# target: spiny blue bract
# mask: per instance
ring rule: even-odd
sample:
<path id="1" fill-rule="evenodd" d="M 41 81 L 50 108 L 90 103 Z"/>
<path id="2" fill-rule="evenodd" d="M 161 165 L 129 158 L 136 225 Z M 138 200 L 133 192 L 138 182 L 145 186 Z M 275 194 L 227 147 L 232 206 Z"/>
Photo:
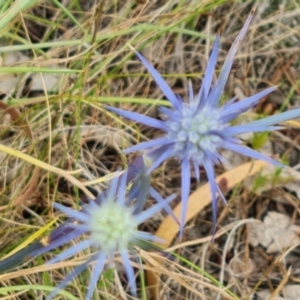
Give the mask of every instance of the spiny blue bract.
<path id="1" fill-rule="evenodd" d="M 125 150 L 125 153 L 135 151 L 146 150 L 145 157 L 151 160 L 152 164 L 148 171 L 150 173 L 163 162 L 170 157 L 174 157 L 180 160 L 182 166 L 181 175 L 182 179 L 181 194 L 182 201 L 181 224 L 180 232 L 182 237 L 190 189 L 190 166 L 192 162 L 197 179 L 200 180 L 199 166 L 204 167 L 211 187 L 214 230 L 216 225 L 217 203 L 217 193 L 226 202 L 215 180 L 214 165 L 221 162 L 225 159 L 219 154 L 219 149 L 224 148 L 240 153 L 255 159 L 261 159 L 278 166 L 283 166 L 280 163 L 253 150 L 242 145 L 241 141 L 234 136 L 249 132 L 271 131 L 281 128 L 273 125 L 300 115 L 300 108 L 238 126 L 231 126 L 230 122 L 240 114 L 248 110 L 258 103 L 261 98 L 274 91 L 275 87 L 271 87 L 259 93 L 249 97 L 239 102 L 235 102 L 236 98 L 231 99 L 224 105 L 220 107 L 219 103 L 237 51 L 238 46 L 245 34 L 253 15 L 253 10 L 248 17 L 241 31 L 236 38 L 230 49 L 219 76 L 213 85 L 214 72 L 217 60 L 220 38 L 217 36 L 207 67 L 202 85 L 198 94 L 194 95 L 191 85 L 189 87 L 189 98 L 186 102 L 173 92 L 166 82 L 153 66 L 138 52 L 135 53 L 155 80 L 161 90 L 172 105 L 172 110 L 161 106 L 160 111 L 164 115 L 164 120 L 155 119 L 133 112 L 106 106 L 107 109 L 124 117 L 165 131 L 165 135 L 156 139 L 141 143 Z"/>
<path id="2" fill-rule="evenodd" d="M 167 207 L 169 202 L 175 198 L 175 194 L 169 197 L 152 206 L 148 209 L 144 211 L 137 210 L 137 205 L 132 205 L 133 201 L 133 197 L 139 197 L 139 194 L 126 192 L 126 188 L 128 170 L 121 175 L 114 178 L 111 182 L 109 188 L 98 196 L 95 201 L 90 200 L 88 204 L 84 205 L 81 211 L 74 210 L 59 204 L 55 203 L 54 207 L 69 216 L 71 218 L 51 234 L 49 245 L 31 254 L 36 255 L 43 253 L 63 244 L 68 243 L 83 235 L 83 239 L 52 259 L 46 264 L 52 264 L 64 260 L 69 257 L 77 254 L 83 250 L 89 248 L 95 251 L 88 260 L 75 268 L 55 289 L 46 299 L 51 299 L 67 284 L 76 276 L 82 272 L 91 262 L 95 261 L 88 288 L 86 300 L 91 299 L 94 290 L 107 260 L 111 263 L 116 255 L 121 257 L 128 279 L 129 284 L 132 294 L 136 296 L 136 289 L 134 273 L 130 260 L 130 254 L 134 253 L 135 246 L 149 242 L 157 242 L 161 240 L 146 232 L 142 232 L 137 229 L 138 225 L 151 217 L 163 208 Z M 131 177 L 133 172 L 129 169 L 130 173 L 128 177 Z"/>

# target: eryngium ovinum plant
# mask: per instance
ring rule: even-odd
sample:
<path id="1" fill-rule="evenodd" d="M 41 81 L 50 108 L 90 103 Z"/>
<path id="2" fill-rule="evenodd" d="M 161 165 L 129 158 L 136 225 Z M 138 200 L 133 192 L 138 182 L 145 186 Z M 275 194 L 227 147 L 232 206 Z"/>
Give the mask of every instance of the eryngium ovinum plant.
<path id="1" fill-rule="evenodd" d="M 281 163 L 248 147 L 244 146 L 239 136 L 244 133 L 270 131 L 280 129 L 276 124 L 300 116 L 300 108 L 263 118 L 241 125 L 233 125 L 229 123 L 244 112 L 256 105 L 260 99 L 275 90 L 275 87 L 270 87 L 241 101 L 236 101 L 235 96 L 220 107 L 220 102 L 238 47 L 246 32 L 254 13 L 253 10 L 249 15 L 242 29 L 233 43 L 226 58 L 217 80 L 213 82 L 220 40 L 218 35 L 210 56 L 199 93 L 195 95 L 190 83 L 187 99 L 183 99 L 172 91 L 170 87 L 154 67 L 138 51 L 136 54 L 153 78 L 165 96 L 171 103 L 171 109 L 164 107 L 159 107 L 164 120 L 152 118 L 135 112 L 127 111 L 118 108 L 106 106 L 107 109 L 124 117 L 143 124 L 162 130 L 163 134 L 158 138 L 141 143 L 124 150 L 125 153 L 144 150 L 144 157 L 150 166 L 147 172 L 150 173 L 169 158 L 176 158 L 181 164 L 181 195 L 182 207 L 180 223 L 180 236 L 182 236 L 187 210 L 190 188 L 191 166 L 193 166 L 198 182 L 200 178 L 199 166 L 205 169 L 211 189 L 214 232 L 216 228 L 217 210 L 217 198 L 218 194 L 226 204 L 226 201 L 215 180 L 214 166 L 225 160 L 220 153 L 220 149 L 228 149 L 252 158 L 266 161 L 277 166 L 282 167 Z"/>
<path id="2" fill-rule="evenodd" d="M 88 204 L 83 204 L 80 211 L 69 208 L 55 202 L 53 207 L 66 214 L 69 218 L 45 237 L 35 242 L 13 255 L 0 261 L 0 274 L 16 266 L 20 265 L 23 261 L 45 253 L 71 242 L 76 243 L 46 263 L 49 265 L 64 260 L 79 253 L 88 247 L 93 253 L 89 259 L 78 266 L 59 284 L 47 298 L 47 300 L 51 299 L 68 283 L 92 264 L 94 264 L 85 300 L 91 299 L 94 290 L 101 274 L 106 264 L 110 266 L 114 266 L 114 257 L 119 257 L 123 263 L 132 295 L 137 296 L 134 271 L 131 265 L 131 258 L 139 261 L 136 250 L 138 248 L 149 250 L 162 251 L 154 243 L 164 241 L 146 232 L 138 231 L 138 225 L 151 218 L 162 209 L 174 217 L 174 221 L 178 223 L 168 203 L 174 199 L 177 195 L 172 195 L 165 199 L 151 186 L 151 176 L 146 174 L 147 169 L 143 157 L 139 156 L 129 165 L 127 170 L 114 177 L 106 189 L 93 200 L 89 200 Z M 153 197 L 158 203 L 145 210 L 144 205 L 149 196 Z"/>
<path id="3" fill-rule="evenodd" d="M 106 264 L 113 266 L 115 257 L 121 258 L 132 295 L 137 296 L 134 270 L 131 261 L 131 257 L 136 258 L 136 247 L 147 248 L 155 247 L 154 242 L 162 242 L 162 240 L 147 232 L 139 231 L 138 226 L 164 208 L 168 211 L 168 203 L 174 199 L 177 195 L 172 195 L 165 199 L 156 198 L 158 203 L 145 210 L 140 211 L 138 203 L 145 200 L 138 197 L 147 197 L 142 193 L 137 193 L 131 188 L 128 192 L 126 187 L 133 170 L 129 168 L 128 170 L 117 176 L 111 181 L 108 188 L 97 196 L 95 200 L 91 200 L 83 206 L 80 211 L 72 209 L 57 203 L 53 203 L 53 207 L 67 215 L 70 218 L 58 228 L 52 232 L 44 245 L 36 250 L 27 254 L 30 256 L 36 256 L 75 240 L 80 240 L 46 263 L 51 264 L 62 261 L 71 256 L 73 256 L 88 248 L 92 250 L 92 254 L 89 259 L 75 268 L 51 293 L 46 300 L 52 299 L 62 288 L 93 263 L 93 266 L 85 300 L 90 300 L 95 289 L 100 276 Z M 142 187 L 144 182 L 138 179 L 137 186 Z M 141 171 L 138 171 L 138 175 L 141 175 Z M 131 187 L 134 188 L 136 184 Z"/>

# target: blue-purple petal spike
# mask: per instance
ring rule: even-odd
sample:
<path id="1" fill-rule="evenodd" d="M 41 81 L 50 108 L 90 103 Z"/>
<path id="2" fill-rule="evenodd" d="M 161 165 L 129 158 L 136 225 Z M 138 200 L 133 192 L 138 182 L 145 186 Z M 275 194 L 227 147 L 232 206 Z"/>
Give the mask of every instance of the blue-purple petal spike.
<path id="1" fill-rule="evenodd" d="M 54 203 L 53 206 L 57 209 L 68 215 L 68 216 L 73 218 L 82 222 L 84 222 L 88 221 L 88 219 L 87 215 L 80 211 L 76 211 L 74 210 L 57 203 Z"/>
<path id="2" fill-rule="evenodd" d="M 250 125 L 252 124 L 245 124 L 247 125 L 234 126 L 228 127 L 228 128 L 224 130 L 225 136 L 227 135 L 228 137 L 235 136 L 245 133 L 252 132 L 263 132 L 279 130 L 285 128 L 281 126 L 272 126 L 258 127 L 257 125 L 253 126 Z"/>
<path id="3" fill-rule="evenodd" d="M 126 111 L 124 110 L 108 106 L 105 106 L 106 109 L 118 114 L 124 117 L 149 126 L 160 129 L 164 129 L 165 125 L 164 122 L 138 113 Z"/>
<path id="4" fill-rule="evenodd" d="M 215 67 L 217 60 L 218 52 L 219 48 L 220 36 L 217 36 L 211 55 L 207 66 L 203 82 L 197 97 L 196 104 L 197 102 L 198 109 L 201 109 L 206 103 L 205 104 L 205 99 L 207 99 L 208 94 L 211 87 L 214 74 Z"/>
<path id="5" fill-rule="evenodd" d="M 133 268 L 130 261 L 129 256 L 127 251 L 121 250 L 120 252 L 125 270 L 127 275 L 131 291 L 131 293 L 135 296 L 137 295 L 136 290 L 136 286 L 135 281 Z"/>
<path id="6" fill-rule="evenodd" d="M 155 162 L 154 160 L 152 164 L 149 168 L 147 172 L 147 174 L 149 174 L 155 169 L 164 161 L 171 156 L 172 152 L 174 151 L 173 148 L 170 147 L 170 148 L 163 152 L 161 154 L 157 159 Z"/>
<path id="7" fill-rule="evenodd" d="M 138 215 L 136 217 L 138 223 L 141 223 L 148 219 L 153 215 L 160 211 L 161 209 L 165 209 L 169 202 L 173 201 L 176 197 L 176 194 L 174 194 L 166 198 L 164 202 L 160 202 L 152 206 L 146 210 L 142 212 Z"/>
<path id="8" fill-rule="evenodd" d="M 115 193 L 115 196 L 117 193 L 117 200 L 118 204 L 122 205 L 124 200 L 126 199 L 126 187 L 127 175 L 125 171 L 125 175 L 120 177 L 119 183 L 118 192 Z"/>
<path id="9" fill-rule="evenodd" d="M 117 175 L 116 177 L 111 180 L 111 183 L 109 189 L 107 189 L 107 198 L 110 199 L 114 199 L 114 198 L 117 193 L 118 186 L 120 182 L 119 183 L 119 179 Z M 126 180 L 126 177 L 125 176 L 121 176 L 121 178 Z M 93 208 L 95 208 L 94 206 Z"/>
<path id="10" fill-rule="evenodd" d="M 103 270 L 107 256 L 105 253 L 100 253 L 96 259 L 97 259 L 96 263 L 93 270 L 93 274 L 92 274 L 88 288 L 88 292 L 86 296 L 86 299 L 91 299 L 93 294 L 93 292 L 95 289 L 100 276 Z"/>
<path id="11" fill-rule="evenodd" d="M 285 167 L 282 163 L 260 153 L 252 149 L 245 146 L 237 145 L 232 143 L 224 142 L 223 147 L 225 148 L 249 157 L 260 160 L 263 160 L 269 163 L 279 167 Z"/>
<path id="12" fill-rule="evenodd" d="M 172 90 L 167 83 L 155 68 L 138 52 L 135 53 L 147 69 L 154 79 L 159 87 L 166 97 L 172 104 L 174 108 L 179 109 L 181 108 L 182 104 L 181 102 Z"/>
<path id="13" fill-rule="evenodd" d="M 300 116 L 300 108 L 295 108 L 297 109 L 292 109 L 292 110 L 281 113 L 267 117 L 248 123 L 249 126 L 268 126 L 280 123 L 296 118 Z"/>
<path id="14" fill-rule="evenodd" d="M 157 191 L 152 187 L 150 187 L 149 190 L 149 194 L 159 203 L 163 203 L 165 201 Z M 176 223 L 180 224 L 175 215 L 173 211 L 170 207 L 169 205 L 165 205 L 164 210 L 170 215 L 171 215 Z"/>
<path id="15" fill-rule="evenodd" d="M 55 257 L 50 260 L 47 264 L 51 264 L 59 262 L 64 260 L 69 257 L 75 255 L 73 254 L 79 253 L 83 250 L 91 246 L 92 246 L 93 242 L 90 240 L 84 240 L 72 246 Z"/>
<path id="16" fill-rule="evenodd" d="M 231 119 L 228 120 L 224 119 L 228 115 L 233 115 L 234 115 L 234 113 L 236 118 L 240 113 L 245 111 L 251 108 L 258 103 L 261 99 L 262 98 L 266 96 L 270 93 L 274 91 L 276 88 L 274 87 L 270 87 L 265 90 L 261 91 L 261 92 L 233 104 L 223 109 L 222 112 L 223 121 L 226 122 L 230 121 Z"/>
<path id="17" fill-rule="evenodd" d="M 34 257 L 50 251 L 51 250 L 55 249 L 75 239 L 76 239 L 83 234 L 84 234 L 84 232 L 80 230 L 77 230 L 73 229 L 72 231 L 55 239 L 56 240 L 49 240 L 49 244 L 36 250 L 31 252 L 30 255 L 30 257 Z"/>
<path id="18" fill-rule="evenodd" d="M 192 86 L 192 82 L 190 81 L 188 82 L 189 92 L 189 99 L 190 103 L 193 102 L 195 97 L 194 96 L 193 87 Z"/>
<path id="19" fill-rule="evenodd" d="M 94 258 L 95 257 L 92 257 L 86 262 L 78 266 L 69 274 L 66 277 L 47 297 L 46 300 L 50 300 L 62 289 L 72 280 L 86 269 L 88 265 Z M 90 300 L 88 299 L 86 298 L 86 300 Z"/>
<path id="20" fill-rule="evenodd" d="M 185 223 L 186 215 L 187 211 L 189 194 L 190 188 L 190 174 L 191 176 L 190 167 L 190 163 L 188 158 L 187 158 L 183 160 L 182 165 L 181 178 L 182 176 L 181 192 L 182 206 L 181 217 L 180 222 L 181 220 L 180 235 L 180 239 L 182 239 L 183 235 L 183 227 Z"/>
<path id="21" fill-rule="evenodd" d="M 232 67 L 235 55 L 238 49 L 238 47 L 244 36 L 245 35 L 248 28 L 253 17 L 254 11 L 252 11 L 248 16 L 248 17 L 242 29 L 236 38 L 231 47 L 225 61 L 220 73 L 219 77 L 212 90 L 210 96 L 208 96 L 208 101 L 211 102 L 211 106 L 213 107 L 217 107 L 221 98 L 221 96 L 223 92 L 230 72 Z"/>
<path id="22" fill-rule="evenodd" d="M 128 148 L 123 151 L 125 153 L 129 153 L 134 151 L 138 151 L 145 150 L 145 149 L 153 147 L 153 148 L 160 147 L 166 144 L 171 143 L 173 142 L 171 141 L 169 141 L 165 138 L 157 138 L 157 139 L 146 142 L 144 142 L 134 146 Z"/>
<path id="23" fill-rule="evenodd" d="M 126 184 L 128 184 L 133 180 L 137 179 L 144 171 L 145 167 L 144 157 L 141 155 L 137 157 L 136 157 L 133 162 L 129 165 L 127 171 Z"/>
<path id="24" fill-rule="evenodd" d="M 213 224 L 213 231 L 212 229 L 213 237 L 215 233 L 217 228 L 217 193 L 218 187 L 217 189 L 217 184 L 215 181 L 215 176 L 213 166 L 211 162 L 207 161 L 204 165 L 205 170 L 207 175 L 209 184 L 210 184 L 211 190 L 212 204 Z"/>

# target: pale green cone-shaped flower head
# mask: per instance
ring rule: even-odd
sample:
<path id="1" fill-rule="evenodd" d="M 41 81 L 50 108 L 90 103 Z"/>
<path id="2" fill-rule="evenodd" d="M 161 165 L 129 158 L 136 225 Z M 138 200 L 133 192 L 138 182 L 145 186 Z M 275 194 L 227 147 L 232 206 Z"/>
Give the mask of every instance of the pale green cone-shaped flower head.
<path id="1" fill-rule="evenodd" d="M 112 201 L 108 201 L 99 206 L 92 208 L 89 212 L 90 219 L 86 226 L 90 229 L 91 234 L 90 239 L 96 244 L 101 245 L 101 251 L 105 252 L 108 254 L 119 249 L 128 249 L 130 242 L 132 242 L 132 238 L 136 236 L 137 230 L 138 222 L 132 213 L 132 209 L 122 205 L 117 202 Z"/>

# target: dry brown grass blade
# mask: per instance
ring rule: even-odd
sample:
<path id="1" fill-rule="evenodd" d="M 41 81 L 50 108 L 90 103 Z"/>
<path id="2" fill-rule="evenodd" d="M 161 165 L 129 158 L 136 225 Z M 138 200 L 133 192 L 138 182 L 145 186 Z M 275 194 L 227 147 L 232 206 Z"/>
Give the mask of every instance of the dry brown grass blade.
<path id="1" fill-rule="evenodd" d="M 268 163 L 261 161 L 257 161 L 244 164 L 217 177 L 216 180 L 222 190 L 227 190 L 232 188 L 243 181 L 249 176 L 253 175 L 260 171 Z M 191 194 L 189 198 L 186 222 L 190 221 L 194 217 L 207 205 L 211 203 L 210 187 L 209 182 Z M 172 241 L 176 236 L 178 234 L 179 228 L 171 216 L 167 216 L 162 223 L 156 232 L 156 236 L 162 238 L 165 242 L 162 246 L 166 248 L 169 247 Z M 159 300 L 159 293 L 160 289 L 159 282 L 159 275 L 152 271 L 147 271 L 146 276 L 148 285 L 150 288 L 150 292 L 154 300 Z M 180 202 L 174 209 L 175 216 L 179 219 L 182 207 Z M 159 258 L 159 263 L 162 264 L 163 260 Z"/>
<path id="2" fill-rule="evenodd" d="M 30 140 L 33 140 L 33 135 L 29 124 L 26 119 L 22 118 L 20 113 L 18 109 L 15 107 L 11 107 L 2 101 L 0 101 L 0 109 L 4 110 L 6 112 L 10 115 L 12 119 L 18 126 L 22 127 L 24 131 L 28 136 Z"/>
<path id="3" fill-rule="evenodd" d="M 24 202 L 30 198 L 30 197 L 34 192 L 37 188 L 39 179 L 40 179 L 40 168 L 36 167 L 33 172 L 32 177 L 28 183 L 20 193 L 17 197 L 18 198 L 14 199 L 12 204 L 13 206 L 17 206 L 23 204 L 24 204 Z"/>
<path id="4" fill-rule="evenodd" d="M 268 299 L 269 300 L 276 300 L 278 295 L 283 289 L 287 283 L 288 282 L 291 271 L 291 268 L 288 268 L 290 269 L 286 272 L 287 271 L 283 270 L 284 272 L 284 276 L 283 278 L 277 287 L 273 292 Z"/>
<path id="5" fill-rule="evenodd" d="M 0 151 L 10 155 L 17 158 L 21 159 L 33 165 L 34 165 L 40 169 L 43 169 L 49 172 L 51 172 L 57 174 L 62 177 L 63 177 L 69 181 L 83 191 L 86 195 L 92 199 L 94 199 L 95 198 L 93 194 L 77 179 L 71 174 L 78 173 L 78 170 L 70 172 L 58 168 L 53 166 L 52 165 L 45 162 L 37 159 L 20 151 L 6 146 L 0 143 Z"/>
<path id="6" fill-rule="evenodd" d="M 33 136 L 30 125 L 26 119 L 21 117 L 21 115 L 19 111 L 16 107 L 11 107 L 2 101 L 0 101 L 0 108 L 9 114 L 14 122 L 24 130 L 30 140 L 33 141 Z M 19 205 L 24 203 L 30 196 L 33 193 L 37 186 L 40 175 L 40 169 L 35 167 L 32 177 L 30 181 L 20 193 L 19 195 L 14 201 L 12 205 Z"/>

